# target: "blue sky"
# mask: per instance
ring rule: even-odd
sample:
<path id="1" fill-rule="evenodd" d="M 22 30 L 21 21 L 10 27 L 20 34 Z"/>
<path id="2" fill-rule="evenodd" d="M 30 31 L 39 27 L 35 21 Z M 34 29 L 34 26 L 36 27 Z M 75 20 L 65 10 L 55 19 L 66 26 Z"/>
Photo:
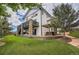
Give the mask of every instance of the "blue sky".
<path id="1" fill-rule="evenodd" d="M 12 15 L 10 16 L 12 17 L 8 18 L 8 22 L 11 23 L 13 24 L 11 25 L 15 26 L 12 28 L 15 28 L 11 31 L 16 32 L 18 30 L 16 29 L 18 25 L 22 23 L 24 20 L 23 21 L 23 16 L 24 16 L 28 9 L 24 10 L 18 10 L 18 12 L 14 12 L 10 9 L 12 8 L 7 8 L 8 13 Z M 60 4 L 58 3 L 43 3 L 43 7 L 51 14 L 52 14 L 52 9 L 56 6 Z M 72 7 L 76 10 L 79 10 L 79 3 L 71 3 Z"/>

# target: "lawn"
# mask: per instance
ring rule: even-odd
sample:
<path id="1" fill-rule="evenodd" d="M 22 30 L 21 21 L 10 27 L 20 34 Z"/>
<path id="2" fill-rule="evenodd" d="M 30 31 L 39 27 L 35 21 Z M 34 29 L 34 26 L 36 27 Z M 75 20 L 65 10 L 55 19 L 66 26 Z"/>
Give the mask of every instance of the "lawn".
<path id="1" fill-rule="evenodd" d="M 7 35 L 3 41 L 6 42 L 6 45 L 5 45 L 1 47 L 0 48 L 0 54 L 3 55 L 66 55 L 79 54 L 79 49 L 75 47 L 63 42 L 64 41 L 59 41 L 54 39 L 50 40 L 49 39 L 47 40 L 37 40 L 37 38 L 28 38 L 20 37 L 16 36 L 10 35 L 8 37 Z"/>
<path id="2" fill-rule="evenodd" d="M 75 31 L 71 31 L 69 35 L 74 37 L 79 38 L 79 30 L 73 30 Z"/>

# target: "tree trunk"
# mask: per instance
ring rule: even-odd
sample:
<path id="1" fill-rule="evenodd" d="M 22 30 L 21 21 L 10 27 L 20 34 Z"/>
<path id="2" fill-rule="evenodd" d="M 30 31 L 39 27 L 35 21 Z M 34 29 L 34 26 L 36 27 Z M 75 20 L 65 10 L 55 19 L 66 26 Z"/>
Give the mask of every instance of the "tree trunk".
<path id="1" fill-rule="evenodd" d="M 4 35 L 4 32 L 2 28 L 1 32 L 2 30 L 1 37 L 5 36 Z"/>
<path id="2" fill-rule="evenodd" d="M 63 35 L 63 39 L 65 39 L 65 33 L 66 31 L 64 29 Z"/>

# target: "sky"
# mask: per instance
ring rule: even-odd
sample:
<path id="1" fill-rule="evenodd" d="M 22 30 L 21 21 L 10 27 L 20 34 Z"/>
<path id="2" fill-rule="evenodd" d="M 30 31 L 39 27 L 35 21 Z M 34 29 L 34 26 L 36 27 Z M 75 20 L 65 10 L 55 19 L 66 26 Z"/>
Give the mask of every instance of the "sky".
<path id="1" fill-rule="evenodd" d="M 21 24 L 22 22 L 23 24 L 24 19 L 23 21 L 23 17 L 27 11 L 27 9 L 25 10 L 18 10 L 18 12 L 14 12 L 10 9 L 12 8 L 7 7 L 7 12 L 12 15 L 10 16 L 12 17 L 8 18 L 8 22 L 12 24 L 13 29 L 12 32 L 16 32 L 17 30 L 17 26 Z M 58 3 L 44 3 L 42 4 L 45 9 L 52 15 L 53 11 L 52 13 L 52 9 L 56 6 L 60 4 Z M 72 7 L 76 10 L 79 10 L 79 3 L 71 3 Z"/>

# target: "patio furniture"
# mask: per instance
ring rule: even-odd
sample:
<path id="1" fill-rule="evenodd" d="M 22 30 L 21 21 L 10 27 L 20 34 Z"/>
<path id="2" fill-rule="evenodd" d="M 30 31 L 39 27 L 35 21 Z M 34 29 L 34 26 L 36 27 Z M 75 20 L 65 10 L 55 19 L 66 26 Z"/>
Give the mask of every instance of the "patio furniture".
<path id="1" fill-rule="evenodd" d="M 45 36 L 46 35 L 55 35 L 55 33 L 53 32 L 46 32 Z"/>

